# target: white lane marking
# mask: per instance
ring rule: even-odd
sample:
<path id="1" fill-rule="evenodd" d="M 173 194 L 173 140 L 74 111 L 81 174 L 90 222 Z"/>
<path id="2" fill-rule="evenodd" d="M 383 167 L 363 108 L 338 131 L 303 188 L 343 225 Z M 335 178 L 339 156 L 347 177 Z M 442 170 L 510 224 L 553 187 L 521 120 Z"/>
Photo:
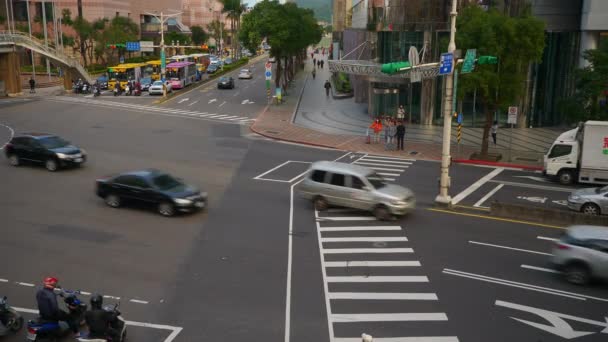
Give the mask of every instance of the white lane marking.
<path id="1" fill-rule="evenodd" d="M 135 303 L 143 304 L 147 304 L 150 302 L 141 300 L 134 299 L 130 299 L 129 301 Z"/>
<path id="2" fill-rule="evenodd" d="M 376 174 L 383 176 L 392 176 L 396 177 L 401 175 L 399 174 L 391 173 L 387 173 L 379 172 Z"/>
<path id="3" fill-rule="evenodd" d="M 364 322 L 380 322 L 384 321 L 388 322 L 401 321 L 447 321 L 448 319 L 445 313 L 374 313 L 370 314 L 332 314 L 331 319 L 332 323 Z"/>
<path id="4" fill-rule="evenodd" d="M 389 242 L 408 241 L 407 237 L 327 237 L 325 238 L 321 238 L 321 242 L 377 242 Z"/>
<path id="5" fill-rule="evenodd" d="M 421 336 L 413 337 L 373 337 L 373 342 L 459 342 L 458 337 L 454 336 Z M 362 338 L 360 337 L 353 338 L 349 337 L 338 337 L 331 340 L 333 342 L 361 342 Z"/>
<path id="6" fill-rule="evenodd" d="M 530 188 L 537 189 L 555 191 L 571 193 L 575 188 L 556 187 L 554 186 L 547 186 L 531 184 L 515 182 L 501 181 L 495 180 L 491 180 L 488 182 L 499 183 L 504 183 L 502 184 L 518 187 Z"/>
<path id="7" fill-rule="evenodd" d="M 324 248 L 320 251 L 324 254 L 351 254 L 382 253 L 412 253 L 414 252 L 412 248 L 346 248 L 326 249 Z"/>
<path id="8" fill-rule="evenodd" d="M 5 279 L 1 279 L 0 277 L 0 282 L 9 282 L 9 280 Z"/>
<path id="9" fill-rule="evenodd" d="M 289 163 L 291 162 L 289 161 L 287 161 L 283 163 L 255 177 L 252 179 L 259 179 L 267 174 L 272 172 L 284 166 Z"/>
<path id="10" fill-rule="evenodd" d="M 365 165 L 360 164 L 359 162 L 355 162 L 354 164 L 356 164 L 370 168 L 374 170 L 385 171 L 393 171 L 402 172 L 405 170 L 403 169 L 385 168 L 376 167 L 372 167 Z"/>
<path id="11" fill-rule="evenodd" d="M 368 155 L 366 152 L 366 157 L 377 159 L 381 159 L 394 160 L 403 161 L 414 162 L 417 160 L 413 159 L 401 158 L 395 157 L 391 157 L 375 155 Z M 365 153 L 363 152 L 357 152 L 360 153 Z"/>
<path id="12" fill-rule="evenodd" d="M 189 101 L 189 98 L 185 98 L 180 100 L 179 99 L 178 104 L 181 104 L 183 102 Z"/>
<path id="13" fill-rule="evenodd" d="M 486 175 L 458 194 L 452 198 L 452 204 L 455 205 L 461 201 L 473 192 L 480 188 L 484 184 L 489 181 L 494 177 L 501 173 L 505 168 L 497 168 Z"/>
<path id="14" fill-rule="evenodd" d="M 238 96 L 238 95 L 241 93 L 237 91 L 233 96 L 234 97 Z"/>
<path id="15" fill-rule="evenodd" d="M 163 342 L 172 342 L 183 329 L 182 327 L 173 326 L 157 324 L 143 322 L 131 321 L 125 321 L 125 324 L 131 326 L 135 326 L 147 328 L 163 330 L 167 330 L 172 331 L 167 338 L 165 338 Z M 39 314 L 39 311 L 35 309 L 31 309 L 18 307 L 12 307 L 15 311 L 33 314 Z"/>
<path id="16" fill-rule="evenodd" d="M 320 228 L 321 233 L 322 232 L 339 231 L 390 231 L 399 230 L 403 229 L 399 226 L 350 226 L 348 227 L 324 227 Z"/>
<path id="17" fill-rule="evenodd" d="M 373 221 L 377 220 L 375 217 L 371 216 L 363 216 L 359 217 L 321 217 L 317 218 L 317 221 Z"/>
<path id="18" fill-rule="evenodd" d="M 368 300 L 438 300 L 437 294 L 433 293 L 384 293 L 362 292 L 329 292 L 330 299 L 345 299 Z"/>
<path id="19" fill-rule="evenodd" d="M 200 101 L 198 100 L 197 100 L 193 102 L 188 105 L 188 106 L 192 106 Z"/>
<path id="20" fill-rule="evenodd" d="M 369 157 L 363 158 L 362 161 L 372 162 L 377 163 L 386 164 L 384 165 L 391 164 L 411 165 L 412 165 L 412 162 L 394 161 L 383 160 L 371 159 Z M 395 166 L 399 166 L 397 165 L 392 165 Z"/>
<path id="21" fill-rule="evenodd" d="M 217 99 L 215 98 L 210 100 L 209 100 L 208 104 L 210 104 L 217 101 Z"/>
<path id="22" fill-rule="evenodd" d="M 305 171 L 299 174 L 293 178 L 289 180 L 290 183 L 303 176 L 307 174 L 308 173 L 308 169 L 307 171 Z"/>
<path id="23" fill-rule="evenodd" d="M 552 241 L 559 241 L 559 239 L 555 238 L 546 237 L 542 236 L 537 236 L 537 239 Z"/>
<path id="24" fill-rule="evenodd" d="M 534 266 L 522 264 L 521 267 L 527 269 L 535 270 L 550 273 L 560 274 L 562 273 L 558 271 L 553 269 L 546 268 Z"/>
<path id="25" fill-rule="evenodd" d="M 292 265 L 293 236 L 294 200 L 294 187 L 302 181 L 301 180 L 291 185 L 290 190 L 290 203 L 289 220 L 288 243 L 288 254 L 286 288 L 285 320 L 285 330 L 284 341 L 289 342 L 290 339 L 291 298 Z M 329 300 L 326 298 L 327 315 L 329 316 L 330 312 L 329 305 Z M 333 327 L 330 323 L 329 328 L 330 336 L 333 336 Z M 333 161 L 336 161 L 350 154 L 352 152 L 348 152 Z M 328 291 L 327 284 L 325 284 L 325 295 Z M 325 277 L 325 271 L 323 267 L 323 277 Z M 315 216 L 317 213 L 315 209 Z M 317 228 L 319 225 L 317 222 Z"/>
<path id="26" fill-rule="evenodd" d="M 248 104 L 249 102 L 249 100 L 247 99 L 246 99 L 241 102 L 242 106 L 244 104 Z"/>
<path id="27" fill-rule="evenodd" d="M 33 287 L 35 286 L 35 284 L 22 282 L 17 282 L 15 283 L 22 286 Z"/>
<path id="28" fill-rule="evenodd" d="M 594 297 L 582 294 L 564 291 L 530 284 L 517 282 L 504 279 L 492 277 L 450 269 L 445 269 L 441 272 L 443 273 L 463 277 L 498 284 L 540 292 L 561 296 L 584 301 L 590 299 L 606 302 L 608 302 L 607 298 Z"/>
<path id="29" fill-rule="evenodd" d="M 226 120 L 227 119 L 239 117 L 240 116 L 233 115 L 232 116 L 228 116 L 223 118 L 223 120 Z"/>
<path id="30" fill-rule="evenodd" d="M 6 127 L 10 132 L 10 137 L 6 143 L 4 143 L 0 149 L 4 149 L 5 146 L 13 139 L 14 135 L 14 130 L 10 127 L 6 125 L 2 124 L 0 124 L 0 126 Z"/>
<path id="31" fill-rule="evenodd" d="M 395 181 L 395 178 L 388 178 L 384 177 L 383 179 L 387 181 Z"/>
<path id="32" fill-rule="evenodd" d="M 407 168 L 410 166 L 392 165 L 382 164 L 366 162 L 367 161 L 357 161 L 353 163 L 359 165 L 374 169 L 390 171 L 397 171 L 402 172 Z M 376 168 L 378 167 L 391 167 L 389 168 Z"/>
<path id="33" fill-rule="evenodd" d="M 477 202 L 472 206 L 476 207 L 481 207 L 482 204 L 492 196 L 499 190 L 504 186 L 504 184 L 500 184 L 490 191 L 483 197 Z"/>
<path id="34" fill-rule="evenodd" d="M 328 276 L 326 278 L 326 282 L 337 283 L 361 283 L 396 282 L 403 282 L 407 283 L 412 282 L 430 282 L 426 276 Z"/>
<path id="35" fill-rule="evenodd" d="M 549 256 L 552 256 L 552 254 L 543 252 L 536 251 L 524 249 L 505 246 L 493 244 L 474 241 L 469 240 L 469 243 L 474 244 L 492 247 L 510 250 L 512 250 L 530 253 Z"/>
<path id="36" fill-rule="evenodd" d="M 230 121 L 243 120 L 247 120 L 250 118 L 246 117 L 235 117 L 237 118 L 229 119 L 228 120 Z"/>
<path id="37" fill-rule="evenodd" d="M 103 298 L 106 298 L 116 300 L 120 300 L 120 297 L 113 296 L 109 295 L 103 295 Z"/>
<path id="38" fill-rule="evenodd" d="M 332 261 L 330 262 L 326 261 L 325 264 L 326 267 L 417 267 L 421 266 L 420 261 Z"/>
<path id="39" fill-rule="evenodd" d="M 207 116 L 207 118 L 211 118 L 213 119 L 225 116 L 226 115 L 210 115 L 212 116 Z"/>
<path id="40" fill-rule="evenodd" d="M 221 107 L 226 104 L 226 101 L 224 101 L 217 107 Z"/>
<path id="41" fill-rule="evenodd" d="M 514 176 L 512 177 L 520 178 L 524 178 L 534 180 L 540 182 L 544 182 L 546 183 L 551 182 L 547 179 L 542 177 L 532 176 Z"/>
<path id="42" fill-rule="evenodd" d="M 92 294 L 90 292 L 82 291 L 80 291 L 80 294 L 89 296 Z"/>

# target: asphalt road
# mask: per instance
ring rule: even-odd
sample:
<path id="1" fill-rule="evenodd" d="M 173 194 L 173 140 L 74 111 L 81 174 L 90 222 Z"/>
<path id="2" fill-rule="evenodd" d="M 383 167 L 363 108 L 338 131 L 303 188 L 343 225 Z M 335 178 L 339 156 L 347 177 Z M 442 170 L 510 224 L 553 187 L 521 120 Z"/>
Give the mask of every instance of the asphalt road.
<path id="1" fill-rule="evenodd" d="M 131 321 L 130 341 L 265 340 L 355 342 L 365 331 L 383 341 L 561 341 L 574 336 L 583 341 L 604 341 L 606 292 L 603 283 L 581 288 L 569 285 L 547 267 L 553 241 L 563 230 L 492 219 L 479 209 L 479 215 L 449 213 L 431 209 L 438 189 L 439 163 L 309 148 L 252 137 L 245 122 L 203 116 L 212 108 L 184 109 L 179 97 L 161 106 L 148 103 L 129 106 L 125 99 L 103 99 L 103 106 L 79 97 L 56 97 L 45 100 L 0 102 L 0 147 L 11 137 L 11 130 L 55 132 L 88 150 L 90 161 L 82 168 L 50 173 L 41 168 L 26 166 L 15 168 L 0 162 L 0 215 L 3 237 L 0 241 L 0 294 L 6 294 L 14 307 L 35 309 L 34 289 L 48 273 L 59 277 L 64 287 L 119 297 L 126 318 Z M 311 161 L 337 159 L 374 168 L 392 182 L 413 188 L 419 207 L 412 215 L 392 222 L 378 222 L 367 213 L 339 210 L 316 213 L 308 202 L 291 193 Z M 94 178 L 122 171 L 149 167 L 164 169 L 210 192 L 210 208 L 203 212 L 166 219 L 149 210 L 134 208 L 110 209 L 94 193 Z M 485 207 L 494 199 L 520 201 L 518 196 L 547 198 L 543 203 L 524 200 L 536 205 L 549 205 L 572 189 L 543 181 L 537 173 L 456 165 L 451 168 L 452 196 L 459 199 L 459 205 Z M 199 89 L 195 99 L 217 96 L 236 115 L 259 104 L 242 105 L 230 90 L 209 95 Z M 22 334 L 6 341 L 23 340 Z M 502 184 L 490 197 L 488 193 Z"/>

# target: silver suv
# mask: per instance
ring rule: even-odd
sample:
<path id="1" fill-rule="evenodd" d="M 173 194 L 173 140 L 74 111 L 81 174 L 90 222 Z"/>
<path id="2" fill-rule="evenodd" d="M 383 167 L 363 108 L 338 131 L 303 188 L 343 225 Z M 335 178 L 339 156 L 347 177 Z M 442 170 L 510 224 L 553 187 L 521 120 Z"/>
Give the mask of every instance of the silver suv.
<path id="1" fill-rule="evenodd" d="M 567 201 L 568 207 L 572 210 L 579 211 L 589 215 L 593 215 L 608 214 L 608 186 L 598 188 L 588 188 L 576 190 L 569 196 Z"/>
<path id="2" fill-rule="evenodd" d="M 571 226 L 555 245 L 551 261 L 557 269 L 563 271 L 567 281 L 579 285 L 583 285 L 589 282 L 593 278 L 608 280 L 608 227 L 596 226 L 581 225 L 577 226 Z"/>
<path id="3" fill-rule="evenodd" d="M 298 189 L 302 197 L 313 201 L 315 208 L 321 211 L 327 209 L 329 205 L 339 206 L 371 211 L 379 220 L 387 220 L 393 217 L 407 214 L 415 209 L 416 201 L 413 192 L 406 188 L 396 185 L 388 184 L 372 170 L 361 166 L 343 163 L 322 161 L 313 163 L 306 177 L 300 185 Z"/>

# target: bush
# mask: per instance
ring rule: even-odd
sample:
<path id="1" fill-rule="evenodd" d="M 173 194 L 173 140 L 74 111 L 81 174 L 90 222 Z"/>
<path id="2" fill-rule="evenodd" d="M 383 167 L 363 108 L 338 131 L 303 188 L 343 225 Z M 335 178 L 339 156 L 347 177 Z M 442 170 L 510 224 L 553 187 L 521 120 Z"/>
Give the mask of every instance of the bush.
<path id="1" fill-rule="evenodd" d="M 337 93 L 338 92 L 345 93 L 349 93 L 352 91 L 352 87 L 350 83 L 350 80 L 347 74 L 343 73 L 339 73 L 338 72 L 337 77 L 334 77 L 334 81 Z"/>

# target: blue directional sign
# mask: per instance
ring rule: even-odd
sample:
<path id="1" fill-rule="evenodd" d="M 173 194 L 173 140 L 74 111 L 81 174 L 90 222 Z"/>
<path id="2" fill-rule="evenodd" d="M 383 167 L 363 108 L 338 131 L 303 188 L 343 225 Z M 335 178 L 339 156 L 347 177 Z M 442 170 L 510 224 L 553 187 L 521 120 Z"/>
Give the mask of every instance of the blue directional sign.
<path id="1" fill-rule="evenodd" d="M 139 41 L 137 42 L 126 42 L 126 50 L 129 51 L 140 51 L 140 43 Z"/>
<path id="2" fill-rule="evenodd" d="M 440 63 L 440 67 L 439 74 L 442 75 L 446 75 L 451 73 L 452 72 L 453 64 L 453 54 L 451 53 L 442 53 L 441 56 Z"/>
<path id="3" fill-rule="evenodd" d="M 458 124 L 462 124 L 463 118 L 463 117 L 462 113 L 458 113 L 457 118 L 457 122 Z"/>
<path id="4" fill-rule="evenodd" d="M 266 71 L 265 73 L 265 77 L 270 78 L 271 78 L 272 74 L 271 71 Z"/>

